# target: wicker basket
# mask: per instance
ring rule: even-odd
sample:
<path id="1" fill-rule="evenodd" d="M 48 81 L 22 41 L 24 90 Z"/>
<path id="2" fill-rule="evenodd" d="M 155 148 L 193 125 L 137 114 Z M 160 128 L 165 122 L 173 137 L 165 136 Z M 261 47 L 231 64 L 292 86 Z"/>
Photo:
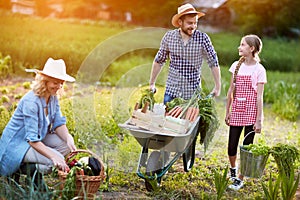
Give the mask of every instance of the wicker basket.
<path id="1" fill-rule="evenodd" d="M 103 162 L 99 159 L 97 155 L 88 150 L 79 149 L 75 151 L 70 153 L 66 158 L 66 162 L 68 162 L 68 161 L 79 153 L 87 153 L 96 158 L 101 164 L 101 171 L 99 176 L 94 176 L 82 175 L 76 174 L 76 188 L 75 195 L 79 197 L 83 197 L 87 195 L 89 199 L 90 198 L 94 198 L 94 197 L 100 186 L 102 182 L 105 178 L 104 167 Z M 59 179 L 61 183 L 60 186 L 60 190 L 63 190 L 65 181 L 68 174 L 69 173 L 67 173 L 60 170 L 58 172 Z"/>

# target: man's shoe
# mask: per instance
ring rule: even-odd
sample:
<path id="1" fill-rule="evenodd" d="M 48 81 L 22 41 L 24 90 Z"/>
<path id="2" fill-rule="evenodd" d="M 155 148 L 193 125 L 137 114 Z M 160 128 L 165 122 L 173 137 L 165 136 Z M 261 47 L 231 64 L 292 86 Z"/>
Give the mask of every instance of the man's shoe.
<path id="1" fill-rule="evenodd" d="M 235 178 L 233 184 L 229 185 L 229 188 L 235 190 L 236 191 L 242 188 L 244 184 L 243 181 L 238 178 Z"/>

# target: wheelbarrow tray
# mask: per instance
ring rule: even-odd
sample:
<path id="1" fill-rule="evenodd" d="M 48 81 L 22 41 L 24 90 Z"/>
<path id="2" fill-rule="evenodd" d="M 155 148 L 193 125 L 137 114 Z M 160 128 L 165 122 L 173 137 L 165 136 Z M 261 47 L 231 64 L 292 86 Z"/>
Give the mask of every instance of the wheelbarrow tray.
<path id="1" fill-rule="evenodd" d="M 184 152 L 186 148 L 190 145 L 194 138 L 197 133 L 198 128 L 199 124 L 199 120 L 199 116 L 191 125 L 187 133 L 186 134 L 168 133 L 153 131 L 146 130 L 140 127 L 135 126 L 128 123 L 131 120 L 127 120 L 124 124 L 119 124 L 119 127 L 123 128 L 130 131 L 130 132 L 138 142 L 141 146 L 145 147 L 146 146 L 150 149 L 162 150 L 170 152 Z"/>

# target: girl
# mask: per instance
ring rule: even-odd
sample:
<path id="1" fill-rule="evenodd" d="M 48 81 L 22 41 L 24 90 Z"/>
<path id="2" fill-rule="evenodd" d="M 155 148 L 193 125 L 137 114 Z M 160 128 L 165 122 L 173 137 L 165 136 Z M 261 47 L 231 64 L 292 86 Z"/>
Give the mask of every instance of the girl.
<path id="1" fill-rule="evenodd" d="M 229 127 L 228 155 L 231 167 L 230 166 L 231 179 L 233 180 L 233 184 L 228 187 L 238 191 L 243 185 L 243 177 L 241 174 L 236 178 L 237 171 L 236 162 L 237 148 L 242 130 L 244 129 L 244 138 L 248 133 L 252 132 L 244 141 L 245 146 L 253 142 L 255 133 L 260 133 L 262 128 L 263 114 L 263 97 L 264 85 L 267 81 L 265 68 L 260 63 L 259 54 L 262 48 L 262 41 L 257 35 L 246 35 L 241 40 L 240 45 L 238 48 L 241 58 L 237 61 L 233 63 L 229 70 L 232 74 L 231 82 L 228 91 L 227 96 L 226 113 L 225 122 Z"/>
<path id="2" fill-rule="evenodd" d="M 73 138 L 69 133 L 66 124 L 66 119 L 62 116 L 57 95 L 62 88 L 65 81 L 74 82 L 74 78 L 66 74 L 66 67 L 63 59 L 55 60 L 49 58 L 44 67 L 43 71 L 36 70 L 37 75 L 31 91 L 28 92 L 20 101 L 17 108 L 4 130 L 0 142 L 0 176 L 13 176 L 18 183 L 19 173 L 25 173 L 29 177 L 34 177 L 35 186 L 44 189 L 48 188 L 43 181 L 42 175 L 50 173 L 54 166 L 64 171 L 68 171 L 68 166 L 63 157 L 70 152 L 76 150 Z"/>

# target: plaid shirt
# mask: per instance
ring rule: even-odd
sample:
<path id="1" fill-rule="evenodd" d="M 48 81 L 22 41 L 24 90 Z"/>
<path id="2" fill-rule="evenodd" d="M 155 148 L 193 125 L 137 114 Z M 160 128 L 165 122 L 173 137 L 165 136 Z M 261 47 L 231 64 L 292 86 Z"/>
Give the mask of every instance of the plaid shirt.
<path id="1" fill-rule="evenodd" d="M 201 74 L 201 68 L 203 59 L 206 58 L 208 63 L 209 67 L 219 67 L 217 55 L 212 44 L 208 35 L 198 30 L 194 31 L 193 35 L 191 37 L 186 45 L 184 45 L 179 29 L 175 29 L 167 32 L 164 36 L 161 42 L 160 48 L 155 57 L 155 62 L 159 63 L 162 67 L 164 65 L 168 57 L 170 58 L 170 63 L 169 72 L 166 84 L 166 94 L 173 97 L 181 97 L 185 99 L 190 99 L 194 92 L 201 82 L 200 76 Z"/>

